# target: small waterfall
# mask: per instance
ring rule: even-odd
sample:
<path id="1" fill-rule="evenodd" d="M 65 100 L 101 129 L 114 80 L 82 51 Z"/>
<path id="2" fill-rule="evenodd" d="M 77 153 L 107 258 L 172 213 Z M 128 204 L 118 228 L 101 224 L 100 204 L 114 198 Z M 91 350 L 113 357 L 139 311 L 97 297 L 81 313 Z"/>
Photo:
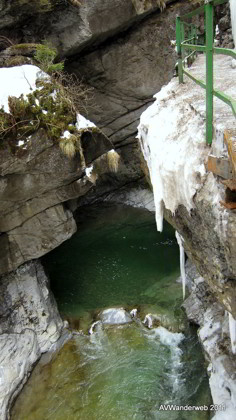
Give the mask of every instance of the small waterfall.
<path id="1" fill-rule="evenodd" d="M 182 371 L 183 365 L 181 360 L 182 358 L 182 351 L 179 346 L 185 337 L 182 333 L 173 333 L 169 331 L 163 327 L 157 327 L 159 328 L 154 328 L 151 332 L 150 338 L 155 339 L 159 338 L 160 342 L 165 346 L 169 347 L 171 353 L 171 357 L 169 363 L 169 368 L 170 370 L 168 374 L 168 379 L 171 385 L 173 394 L 172 397 L 177 395 L 177 394 L 182 392 L 182 386 L 184 385 L 184 381 L 182 377 Z M 169 401 L 164 402 L 168 403 Z"/>

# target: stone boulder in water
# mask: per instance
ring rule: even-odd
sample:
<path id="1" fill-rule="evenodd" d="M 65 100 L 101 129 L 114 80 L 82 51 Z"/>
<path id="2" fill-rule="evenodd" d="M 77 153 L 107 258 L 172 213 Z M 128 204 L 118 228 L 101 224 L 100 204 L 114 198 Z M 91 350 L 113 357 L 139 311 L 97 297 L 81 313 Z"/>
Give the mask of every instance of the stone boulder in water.
<path id="1" fill-rule="evenodd" d="M 128 312 L 127 312 L 122 308 L 110 308 L 105 310 L 101 313 L 100 317 L 103 324 L 123 324 L 127 323 L 132 322 L 132 319 Z"/>

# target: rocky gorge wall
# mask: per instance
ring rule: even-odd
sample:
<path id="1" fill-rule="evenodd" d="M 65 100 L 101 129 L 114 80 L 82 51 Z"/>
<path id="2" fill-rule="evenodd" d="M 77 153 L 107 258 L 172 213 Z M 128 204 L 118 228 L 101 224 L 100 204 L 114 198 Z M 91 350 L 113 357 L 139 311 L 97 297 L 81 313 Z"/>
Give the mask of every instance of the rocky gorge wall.
<path id="1" fill-rule="evenodd" d="M 91 74 L 91 80 L 99 79 L 95 73 L 101 65 L 99 54 L 95 57 L 95 50 L 103 50 L 105 55 L 110 55 L 108 73 L 101 75 L 100 80 L 108 80 L 98 86 L 94 103 L 98 101 L 98 97 L 107 85 L 98 111 L 96 107 L 89 117 L 102 127 L 109 126 L 105 134 L 94 127 L 79 128 L 82 154 L 77 152 L 74 158 L 66 157 L 45 127 L 37 130 L 23 141 L 12 134 L 8 141 L 1 139 L 0 160 L 0 276 L 1 287 L 0 313 L 0 344 L 1 348 L 0 379 L 0 419 L 8 419 L 11 403 L 23 385 L 40 355 L 57 343 L 64 330 L 56 305 L 50 293 L 48 281 L 37 259 L 71 237 L 77 228 L 72 211 L 77 205 L 76 201 L 83 196 L 90 201 L 143 179 L 135 135 L 137 120 L 144 107 L 151 101 L 152 93 L 171 77 L 175 61 L 175 53 L 170 43 L 175 31 L 175 15 L 178 4 L 161 16 L 156 2 L 148 1 L 145 6 L 138 1 L 116 0 L 116 2 L 87 0 L 78 8 L 64 1 L 2 1 L 0 3 L 0 50 L 1 67 L 10 67 L 23 64 L 33 64 L 33 48 L 26 44 L 46 39 L 58 48 L 60 57 L 67 58 L 66 69 L 73 72 L 81 62 L 83 69 L 76 74 Z M 112 137 L 121 156 L 118 173 L 111 172 L 107 156 L 114 146 L 106 134 Z M 113 60 L 120 64 L 114 84 L 111 75 L 114 71 Z M 136 42 L 140 45 L 128 61 L 128 56 Z M 156 47 L 160 48 L 160 61 L 154 61 Z M 172 28 L 165 42 L 167 22 Z M 162 60 L 166 60 L 167 72 L 163 72 Z M 13 44 L 23 43 L 22 48 L 15 48 Z M 127 77 L 123 89 L 125 66 Z M 91 174 L 92 166 L 96 167 L 96 173 Z M 86 82 L 89 86 L 94 84 L 87 78 Z M 152 71 L 147 68 L 153 60 Z M 145 54 L 145 65 L 140 64 Z M 157 42 L 159 35 L 164 43 Z M 132 81 L 131 92 L 127 90 Z M 111 52 L 107 54 L 109 42 Z M 148 45 L 155 40 L 155 46 Z M 141 87 L 144 79 L 146 85 Z M 128 102 L 123 106 L 126 97 Z"/>
<path id="2" fill-rule="evenodd" d="M 33 366 L 42 354 L 52 348 L 61 336 L 64 329 L 64 325 L 58 312 L 56 303 L 49 289 L 48 280 L 40 263 L 36 261 L 21 265 L 19 269 L 1 278 L 0 319 L 0 409 L 1 419 L 8 418 L 11 403 L 26 381 Z"/>
<path id="3" fill-rule="evenodd" d="M 186 12 L 192 7 L 188 0 L 167 2 L 167 9 L 162 15 L 155 1 L 123 0 L 109 0 L 85 0 L 79 8 L 66 1 L 11 1 L 0 0 L 1 55 L 1 66 L 9 65 L 9 57 L 20 60 L 11 44 L 35 42 L 45 39 L 58 49 L 60 58 L 65 58 L 66 69 L 83 78 L 86 85 L 94 88 L 94 106 L 89 111 L 89 117 L 103 131 L 86 128 L 80 137 L 86 166 L 78 152 L 72 160 L 66 157 L 44 129 L 40 129 L 32 135 L 26 149 L 20 148 L 13 154 L 8 146 L 0 149 L 0 264 L 2 298 L 0 302 L 1 365 L 0 374 L 0 408 L 3 420 L 8 416 L 11 401 L 20 389 L 37 359 L 57 341 L 63 330 L 63 325 L 48 289 L 48 284 L 39 262 L 29 262 L 40 257 L 71 237 L 76 230 L 73 211 L 77 206 L 106 198 L 110 193 L 115 194 L 125 188 L 142 183 L 146 185 L 140 163 L 140 154 L 136 137 L 137 127 L 140 115 L 153 100 L 152 95 L 172 78 L 176 60 L 175 51 L 170 42 L 175 39 L 175 14 Z M 106 157 L 102 162 L 98 176 L 91 177 L 86 169 L 96 164 L 96 160 L 107 154 L 114 146 L 121 157 L 118 173 L 111 172 Z M 202 253 L 198 244 L 198 236 L 193 242 L 189 233 L 189 246 L 195 254 Z M 24 62 L 32 59 L 32 54 L 19 55 Z M 12 373 L 8 370 L 10 357 L 15 363 Z M 188 222 L 183 210 L 183 231 Z M 174 226 L 178 223 L 165 214 Z M 200 216 L 205 210 L 199 205 Z M 223 268 L 219 263 L 219 272 Z"/>
<path id="4" fill-rule="evenodd" d="M 191 80 L 185 77 L 183 85 L 174 79 L 155 95 L 155 102 L 141 116 L 138 135 L 142 151 L 147 163 L 153 188 L 156 215 L 157 229 L 161 232 L 163 225 L 163 216 L 176 230 L 182 256 L 184 251 L 197 269 L 192 277 L 191 293 L 183 305 L 190 320 L 200 327 L 198 334 L 209 363 L 208 370 L 213 400 L 215 404 L 225 403 L 223 412 L 216 413 L 214 419 L 234 420 L 236 411 L 236 379 L 235 375 L 236 333 L 236 268 L 235 264 L 236 222 L 235 206 L 227 207 L 227 192 L 224 185 L 224 177 L 234 183 L 233 162 L 230 158 L 230 149 L 226 147 L 226 134 L 228 129 L 234 134 L 236 125 L 231 109 L 220 102 L 214 102 L 214 135 L 211 147 L 206 142 L 205 92 Z M 215 78 L 214 82 L 218 89 L 226 92 L 227 84 L 231 95 L 235 98 L 235 68 L 231 58 L 222 58 L 214 60 Z M 202 79 L 205 71 L 205 58 L 199 54 L 190 70 L 191 74 Z M 220 161 L 228 162 L 229 171 L 225 174 L 213 170 L 208 164 L 210 157 L 215 158 L 216 155 Z M 184 290 L 185 276 L 182 268 L 182 281 Z M 236 200 L 233 193 L 230 200 Z M 232 142 L 236 141 L 231 133 Z"/>

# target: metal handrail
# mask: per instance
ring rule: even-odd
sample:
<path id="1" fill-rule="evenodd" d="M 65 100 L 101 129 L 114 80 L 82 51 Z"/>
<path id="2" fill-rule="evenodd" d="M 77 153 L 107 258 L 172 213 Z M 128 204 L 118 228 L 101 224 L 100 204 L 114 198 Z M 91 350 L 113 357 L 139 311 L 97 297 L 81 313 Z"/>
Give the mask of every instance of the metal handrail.
<path id="1" fill-rule="evenodd" d="M 230 56 L 236 59 L 236 54 L 234 50 L 214 47 L 214 31 L 213 27 L 214 7 L 221 4 L 227 3 L 230 0 L 205 0 L 205 4 L 191 12 L 176 18 L 176 39 L 178 59 L 178 67 L 179 83 L 184 83 L 183 78 L 184 74 L 206 90 L 206 142 L 211 146 L 213 137 L 213 96 L 215 96 L 230 106 L 236 118 L 236 100 L 218 90 L 214 89 L 213 82 L 213 54 L 222 54 Z M 193 52 L 202 52 L 206 53 L 206 83 L 195 77 L 188 71 L 184 67 L 184 60 L 185 62 L 184 54 L 185 50 L 189 50 Z M 183 20 L 191 18 L 204 12 L 205 14 L 206 40 L 206 45 L 197 45 L 194 41 L 197 41 L 197 33 L 195 25 L 184 22 Z M 184 25 L 190 30 L 190 36 L 185 41 L 185 30 Z M 193 43 L 188 42 L 193 40 Z"/>

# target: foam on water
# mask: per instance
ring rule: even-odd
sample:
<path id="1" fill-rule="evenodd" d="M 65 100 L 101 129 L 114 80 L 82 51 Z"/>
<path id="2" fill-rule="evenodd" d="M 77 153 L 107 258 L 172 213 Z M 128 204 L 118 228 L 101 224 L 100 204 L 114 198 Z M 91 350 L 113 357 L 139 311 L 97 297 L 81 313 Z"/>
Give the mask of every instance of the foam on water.
<path id="1" fill-rule="evenodd" d="M 171 348 L 178 346 L 184 338 L 184 334 L 180 333 L 174 333 L 169 331 L 165 328 L 160 326 L 161 327 L 155 328 L 151 331 L 149 338 L 155 338 L 153 339 L 159 338 L 162 344 L 167 345 L 173 347 Z"/>

